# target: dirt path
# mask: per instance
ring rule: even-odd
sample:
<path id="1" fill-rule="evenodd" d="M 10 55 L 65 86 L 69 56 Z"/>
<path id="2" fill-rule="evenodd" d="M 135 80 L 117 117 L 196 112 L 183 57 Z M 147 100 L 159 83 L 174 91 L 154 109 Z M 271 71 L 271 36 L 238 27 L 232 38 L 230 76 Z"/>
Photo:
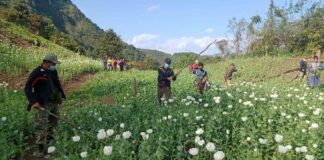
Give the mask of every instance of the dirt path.
<path id="1" fill-rule="evenodd" d="M 82 88 L 83 84 L 87 81 L 93 78 L 95 74 L 93 73 L 86 73 L 76 76 L 69 80 L 65 82 L 64 81 L 63 88 L 64 90 L 67 95 Z M 0 73 L 0 82 L 6 82 L 8 83 L 10 88 L 17 89 L 23 89 L 29 74 L 27 73 L 24 74 L 20 76 L 15 76 L 3 73 Z"/>
<path id="2" fill-rule="evenodd" d="M 28 74 L 26 73 L 20 76 L 16 76 L 8 74 L 2 73 L 0 71 L 0 83 L 4 82 L 8 83 L 10 88 L 17 89 L 23 89 L 28 76 Z"/>
<path id="3" fill-rule="evenodd" d="M 93 78 L 95 74 L 93 73 L 85 73 L 80 75 L 79 75 L 72 78 L 72 79 L 65 82 L 64 81 L 63 88 L 63 89 L 66 95 L 70 94 L 71 93 L 80 89 L 81 89 L 85 82 Z"/>

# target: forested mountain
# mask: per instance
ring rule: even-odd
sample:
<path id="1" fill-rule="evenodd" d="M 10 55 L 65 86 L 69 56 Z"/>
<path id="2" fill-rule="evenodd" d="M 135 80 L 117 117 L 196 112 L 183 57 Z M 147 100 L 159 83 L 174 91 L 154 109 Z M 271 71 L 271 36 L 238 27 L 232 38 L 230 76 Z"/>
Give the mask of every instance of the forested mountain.
<path id="1" fill-rule="evenodd" d="M 150 58 L 156 59 L 165 57 L 166 53 L 158 51 L 142 49 L 139 49 L 122 41 L 117 33 L 116 33 L 111 29 L 104 30 L 100 28 L 83 14 L 70 0 L 0 0 L 0 7 L 2 10 L 2 15 L 0 11 L 0 17 L 15 23 L 26 27 L 34 33 L 52 41 L 69 49 L 94 58 L 99 58 L 105 55 L 116 57 L 124 57 L 129 60 L 138 61 L 143 61 L 148 54 Z"/>

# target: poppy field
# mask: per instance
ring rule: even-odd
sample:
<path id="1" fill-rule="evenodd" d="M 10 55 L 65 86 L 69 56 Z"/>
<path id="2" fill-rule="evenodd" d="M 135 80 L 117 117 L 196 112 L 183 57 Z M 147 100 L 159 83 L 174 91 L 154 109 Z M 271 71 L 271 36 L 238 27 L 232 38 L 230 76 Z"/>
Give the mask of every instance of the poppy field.
<path id="1" fill-rule="evenodd" d="M 212 87 L 202 95 L 195 92 L 192 76 L 184 70 L 180 75 L 177 80 L 172 83 L 172 99 L 159 104 L 156 99 L 156 71 L 144 71 L 132 70 L 124 72 L 99 72 L 78 91 L 71 94 L 64 103 L 60 111 L 61 120 L 55 132 L 55 139 L 47 150 L 49 159 L 192 159 L 213 159 L 217 160 L 228 159 L 305 159 L 309 160 L 324 159 L 324 131 L 323 127 L 324 113 L 324 92 L 322 88 L 309 90 L 304 81 L 297 81 L 289 83 L 289 76 L 284 76 L 259 82 L 252 82 L 252 80 L 262 76 L 267 69 L 272 74 L 279 73 L 282 69 L 278 67 L 269 68 L 264 62 L 257 62 L 252 58 L 243 58 L 206 65 Z M 22 91 L 9 89 L 3 81 L 0 85 L 0 118 L 0 151 L 1 159 L 6 159 L 24 157 L 32 148 L 29 140 L 33 133 L 33 123 L 34 113 L 25 111 L 26 101 Z M 234 76 L 234 83 L 230 88 L 223 85 L 223 69 L 230 61 L 237 64 L 239 71 Z M 269 58 L 267 62 L 287 65 L 283 59 Z"/>

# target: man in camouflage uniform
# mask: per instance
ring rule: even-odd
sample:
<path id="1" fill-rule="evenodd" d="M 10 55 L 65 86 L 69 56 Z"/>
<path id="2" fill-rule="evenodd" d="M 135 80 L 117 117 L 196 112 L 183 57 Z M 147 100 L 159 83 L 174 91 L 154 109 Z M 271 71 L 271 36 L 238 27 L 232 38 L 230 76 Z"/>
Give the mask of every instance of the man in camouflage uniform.
<path id="1" fill-rule="evenodd" d="M 230 64 L 230 65 L 226 70 L 224 78 L 225 82 L 226 85 L 229 86 L 231 85 L 232 77 L 233 73 L 236 72 L 237 72 L 237 70 L 235 64 L 231 63 L 233 64 Z"/>
<path id="2" fill-rule="evenodd" d="M 43 157 L 46 151 L 46 147 L 53 138 L 54 127 L 58 124 L 58 117 L 52 115 L 59 115 L 58 108 L 58 104 L 62 103 L 62 98 L 65 98 L 65 95 L 61 86 L 61 85 L 56 68 L 56 64 L 60 64 L 61 63 L 57 60 L 57 56 L 53 54 L 48 54 L 43 60 L 42 64 L 33 70 L 28 79 L 25 86 L 24 90 L 29 103 L 27 110 L 30 111 L 32 106 L 36 111 L 35 124 L 36 132 L 35 130 L 37 148 L 36 157 Z"/>
<path id="3" fill-rule="evenodd" d="M 166 101 L 168 101 L 171 97 L 171 80 L 175 81 L 176 79 L 176 75 L 171 68 L 171 59 L 166 57 L 164 66 L 160 67 L 158 70 L 158 79 L 157 94 L 158 102 L 161 103 L 161 99 L 163 96 L 164 95 Z"/>

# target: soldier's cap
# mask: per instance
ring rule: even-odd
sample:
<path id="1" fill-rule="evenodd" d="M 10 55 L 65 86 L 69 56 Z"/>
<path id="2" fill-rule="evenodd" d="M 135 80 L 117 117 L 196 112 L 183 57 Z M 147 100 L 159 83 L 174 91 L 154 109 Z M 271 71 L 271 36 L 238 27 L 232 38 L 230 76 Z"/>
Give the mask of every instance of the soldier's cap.
<path id="1" fill-rule="evenodd" d="M 56 55 L 52 53 L 50 53 L 46 55 L 43 60 L 49 61 L 55 63 L 55 64 L 59 64 L 62 62 L 58 61 L 58 60 Z"/>
<path id="2" fill-rule="evenodd" d="M 165 63 L 170 64 L 171 64 L 171 59 L 170 58 L 166 58 L 165 61 Z"/>

